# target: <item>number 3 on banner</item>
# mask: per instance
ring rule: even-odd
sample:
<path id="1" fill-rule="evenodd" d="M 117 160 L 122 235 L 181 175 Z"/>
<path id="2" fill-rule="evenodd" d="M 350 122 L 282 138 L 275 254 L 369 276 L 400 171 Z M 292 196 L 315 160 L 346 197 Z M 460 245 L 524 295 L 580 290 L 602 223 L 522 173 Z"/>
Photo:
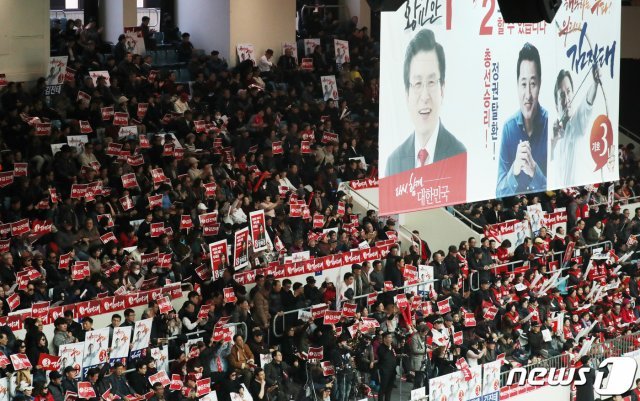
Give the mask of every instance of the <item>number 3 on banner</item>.
<path id="1" fill-rule="evenodd" d="M 482 21 L 480 28 L 479 35 L 492 35 L 493 31 L 493 27 L 487 25 L 493 14 L 495 10 L 495 6 L 496 0 L 483 0 L 482 8 L 487 7 L 487 2 L 490 1 L 491 3 L 488 11 Z"/>

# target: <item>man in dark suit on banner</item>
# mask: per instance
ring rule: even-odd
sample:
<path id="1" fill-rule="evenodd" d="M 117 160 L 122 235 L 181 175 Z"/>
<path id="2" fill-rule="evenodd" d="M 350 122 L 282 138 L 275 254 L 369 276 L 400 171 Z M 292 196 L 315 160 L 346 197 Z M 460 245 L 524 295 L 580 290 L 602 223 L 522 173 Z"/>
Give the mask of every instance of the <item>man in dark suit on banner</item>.
<path id="1" fill-rule="evenodd" d="M 425 166 L 466 152 L 465 146 L 443 126 L 440 120 L 440 113 L 444 96 L 445 82 L 445 54 L 442 46 L 436 42 L 434 32 L 428 29 L 423 29 L 416 34 L 407 47 L 404 64 L 404 81 L 408 110 L 414 126 L 414 133 L 392 152 L 387 161 L 386 170 L 386 177 L 415 168 Z"/>

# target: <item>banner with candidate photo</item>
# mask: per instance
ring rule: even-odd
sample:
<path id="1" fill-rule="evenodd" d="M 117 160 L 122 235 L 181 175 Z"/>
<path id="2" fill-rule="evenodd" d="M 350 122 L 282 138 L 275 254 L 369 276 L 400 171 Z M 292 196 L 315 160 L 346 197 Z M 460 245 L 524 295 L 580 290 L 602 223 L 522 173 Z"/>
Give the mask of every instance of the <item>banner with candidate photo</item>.
<path id="1" fill-rule="evenodd" d="M 242 229 L 235 232 L 234 242 L 233 259 L 233 266 L 236 271 L 245 267 L 248 266 L 249 244 L 249 229 L 250 228 L 246 227 Z"/>
<path id="2" fill-rule="evenodd" d="M 149 345 L 152 325 L 153 319 L 149 318 L 135 322 L 133 333 L 132 344 L 131 349 L 131 353 L 148 347 Z"/>
<path id="3" fill-rule="evenodd" d="M 262 251 L 267 249 L 267 235 L 265 227 L 265 215 L 264 210 L 258 210 L 250 213 L 250 222 L 251 234 L 253 242 L 253 248 L 254 252 Z"/>
<path id="4" fill-rule="evenodd" d="M 126 38 L 125 43 L 126 51 L 136 55 L 144 55 L 146 51 L 143 33 L 140 27 L 124 27 L 124 33 Z"/>
<path id="5" fill-rule="evenodd" d="M 51 57 L 50 56 L 45 78 L 46 82 L 45 96 L 61 93 L 61 88 L 65 81 L 68 58 L 68 56 L 57 56 L 55 57 Z"/>
<path id="6" fill-rule="evenodd" d="M 382 14 L 380 105 L 381 110 L 379 136 L 380 214 L 388 215 L 460 203 L 618 180 L 617 152 L 618 142 L 621 3 L 617 2 L 564 2 L 552 23 L 504 23 L 496 0 L 477 1 L 466 7 L 452 7 L 452 0 L 444 0 L 438 4 L 425 0 L 406 1 L 396 12 L 386 12 Z"/>
<path id="7" fill-rule="evenodd" d="M 86 333 L 85 337 L 83 355 L 83 364 L 84 370 L 94 366 L 100 365 L 109 361 L 109 327 L 97 330 L 92 330 Z"/>
<path id="8" fill-rule="evenodd" d="M 121 326 L 113 329 L 111 344 L 110 356 L 110 362 L 113 363 L 117 361 L 121 361 L 121 362 L 127 358 L 129 354 L 129 344 L 130 346 L 132 327 L 130 326 L 125 327 Z"/>
<path id="9" fill-rule="evenodd" d="M 78 372 L 82 372 L 83 364 L 84 342 L 78 342 L 76 343 L 60 345 L 58 352 L 58 356 L 60 357 L 60 368 L 62 372 L 67 367 L 71 367 L 75 368 Z"/>

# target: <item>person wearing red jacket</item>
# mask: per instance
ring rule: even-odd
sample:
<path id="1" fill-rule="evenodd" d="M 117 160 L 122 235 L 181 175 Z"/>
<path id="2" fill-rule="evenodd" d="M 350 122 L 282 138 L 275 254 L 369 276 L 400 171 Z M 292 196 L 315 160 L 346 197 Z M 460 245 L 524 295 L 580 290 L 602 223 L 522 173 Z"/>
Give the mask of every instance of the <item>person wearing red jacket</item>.
<path id="1" fill-rule="evenodd" d="M 634 323 L 636 319 L 633 312 L 631 301 L 628 299 L 624 299 L 623 302 L 623 307 L 621 310 L 620 315 L 623 323 L 629 324 Z"/>

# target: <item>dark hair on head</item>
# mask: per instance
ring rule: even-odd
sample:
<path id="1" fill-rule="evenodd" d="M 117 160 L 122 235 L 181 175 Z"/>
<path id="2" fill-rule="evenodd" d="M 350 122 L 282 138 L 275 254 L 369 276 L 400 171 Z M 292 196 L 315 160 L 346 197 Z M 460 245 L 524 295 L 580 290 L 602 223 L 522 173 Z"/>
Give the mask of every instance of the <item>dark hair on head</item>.
<path id="1" fill-rule="evenodd" d="M 569 71 L 562 69 L 559 73 L 557 77 L 556 83 L 554 89 L 554 98 L 556 105 L 558 101 L 558 91 L 562 82 L 565 78 L 568 78 L 571 84 L 571 88 L 573 89 L 574 84 L 571 75 Z"/>
<path id="2" fill-rule="evenodd" d="M 445 56 L 443 47 L 438 43 L 436 42 L 434 32 L 428 29 L 423 29 L 416 34 L 407 46 L 404 63 L 404 81 L 405 89 L 408 93 L 410 83 L 409 80 L 410 68 L 412 60 L 418 53 L 423 52 L 435 51 L 438 61 L 440 76 L 440 82 L 443 86 L 445 82 Z"/>
<path id="3" fill-rule="evenodd" d="M 527 42 L 520 51 L 517 64 L 517 78 L 519 81 L 520 75 L 520 66 L 522 62 L 526 60 L 533 61 L 536 65 L 536 72 L 539 80 L 541 80 L 541 65 L 540 56 L 537 48 L 531 44 Z"/>

